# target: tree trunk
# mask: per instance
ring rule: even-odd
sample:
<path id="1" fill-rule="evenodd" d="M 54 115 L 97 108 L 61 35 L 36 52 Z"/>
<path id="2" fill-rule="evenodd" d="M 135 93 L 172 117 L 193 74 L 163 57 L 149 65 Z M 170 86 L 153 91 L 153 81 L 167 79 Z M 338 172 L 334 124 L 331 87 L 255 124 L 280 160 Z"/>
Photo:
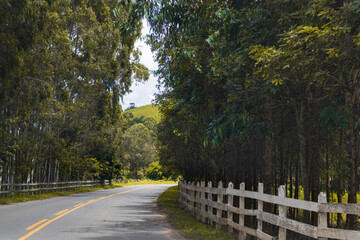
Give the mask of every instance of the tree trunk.
<path id="1" fill-rule="evenodd" d="M 272 162 L 273 142 L 271 136 L 265 136 L 265 142 L 264 163 L 265 161 L 264 168 L 265 166 L 264 173 L 264 192 L 270 194 L 272 191 L 272 175 L 271 177 L 272 171 Z M 271 110 L 272 100 L 271 96 L 267 95 L 266 97 L 265 110 L 265 116 L 267 125 L 270 126 L 272 125 L 272 112 Z"/>
<path id="2" fill-rule="evenodd" d="M 295 174 L 295 181 L 296 179 L 295 186 L 294 197 L 295 199 L 299 199 L 299 160 L 296 161 Z M 298 215 L 298 211 L 299 211 L 297 207 L 294 212 L 294 217 L 297 217 Z"/>
<path id="3" fill-rule="evenodd" d="M 346 146 L 347 150 L 348 168 L 348 203 L 357 203 L 357 199 L 356 192 L 357 189 L 356 184 L 356 178 L 357 174 L 356 169 L 357 156 L 356 151 L 356 143 L 355 138 L 354 119 L 352 115 L 350 121 L 346 134 Z M 350 229 L 356 230 L 357 226 L 356 225 L 357 215 L 347 214 L 347 228 Z M 353 108 L 352 97 L 350 93 L 346 93 L 346 105 L 348 110 L 352 113 Z"/>
<path id="4" fill-rule="evenodd" d="M 272 161 L 273 145 L 273 141 L 270 135 L 265 135 L 264 148 L 264 175 L 263 181 L 264 179 L 264 193 L 272 194 L 273 183 L 272 172 Z M 272 113 L 271 108 L 272 104 L 272 100 L 271 96 L 267 95 L 266 97 L 265 108 L 265 117 L 266 125 L 268 126 L 272 126 Z M 263 209 L 267 212 L 271 212 L 271 204 L 268 203 L 264 203 Z M 264 224 L 264 230 L 269 231 L 272 225 L 268 224 Z"/>
<path id="5" fill-rule="evenodd" d="M 304 192 L 304 200 L 310 201 L 310 198 L 309 179 L 307 167 L 307 152 L 306 135 L 307 137 L 305 126 L 305 113 L 306 107 L 305 100 L 301 100 L 299 110 L 297 114 L 297 125 L 298 129 L 299 147 L 299 159 L 300 169 L 301 181 L 303 186 Z M 309 221 L 309 213 L 306 211 L 304 211 L 304 221 L 308 223 Z"/>
<path id="6" fill-rule="evenodd" d="M 329 148 L 328 135 L 326 131 L 325 135 L 326 141 L 325 139 L 326 151 L 325 155 L 326 161 L 326 190 L 327 202 L 330 202 L 330 188 L 329 173 L 330 169 L 329 158 Z M 330 227 L 331 222 L 330 213 L 328 213 L 327 222 L 328 220 L 328 224 Z"/>
<path id="7" fill-rule="evenodd" d="M 319 116 L 317 105 L 318 104 L 314 103 L 309 106 L 309 129 L 308 133 L 309 139 L 308 144 L 308 160 L 309 164 L 307 170 L 308 168 L 308 175 L 312 177 L 310 177 L 311 183 L 310 182 L 311 201 L 316 202 L 318 201 L 318 196 L 320 192 L 320 167 L 319 144 L 319 126 L 318 122 Z M 313 225 L 317 225 L 317 215 L 314 211 L 311 214 L 311 222 Z"/>

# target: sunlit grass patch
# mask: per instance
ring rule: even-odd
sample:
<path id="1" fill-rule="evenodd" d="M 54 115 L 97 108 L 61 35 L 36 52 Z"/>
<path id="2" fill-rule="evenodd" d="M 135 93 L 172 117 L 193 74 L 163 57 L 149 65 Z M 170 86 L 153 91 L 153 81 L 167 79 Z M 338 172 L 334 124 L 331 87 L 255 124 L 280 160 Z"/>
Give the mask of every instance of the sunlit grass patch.
<path id="1" fill-rule="evenodd" d="M 120 187 L 127 186 L 138 185 L 142 185 L 159 184 L 176 184 L 178 183 L 174 181 L 164 180 L 150 180 L 146 179 L 142 180 L 137 180 L 129 179 L 127 180 L 119 183 L 114 181 L 113 186 Z"/>
<path id="2" fill-rule="evenodd" d="M 155 119 L 159 123 L 161 119 L 158 106 L 154 105 L 155 104 L 151 104 L 149 105 L 143 106 L 128 110 L 123 113 L 132 113 L 134 117 L 135 118 L 139 118 L 142 116 Z"/>

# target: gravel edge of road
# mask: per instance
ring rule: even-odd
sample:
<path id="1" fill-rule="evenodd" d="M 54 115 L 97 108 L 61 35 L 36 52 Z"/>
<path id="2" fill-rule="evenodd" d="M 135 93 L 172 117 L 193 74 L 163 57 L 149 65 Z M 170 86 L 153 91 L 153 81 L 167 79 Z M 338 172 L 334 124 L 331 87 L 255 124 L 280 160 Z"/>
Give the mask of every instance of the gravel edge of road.
<path id="1" fill-rule="evenodd" d="M 167 236 L 175 240 L 188 240 L 182 234 L 180 230 L 176 228 L 168 221 L 168 217 L 166 213 L 161 210 L 158 204 L 158 197 L 156 197 L 156 198 L 153 202 L 154 209 L 161 219 L 160 222 L 161 225 L 169 230 L 167 234 Z"/>

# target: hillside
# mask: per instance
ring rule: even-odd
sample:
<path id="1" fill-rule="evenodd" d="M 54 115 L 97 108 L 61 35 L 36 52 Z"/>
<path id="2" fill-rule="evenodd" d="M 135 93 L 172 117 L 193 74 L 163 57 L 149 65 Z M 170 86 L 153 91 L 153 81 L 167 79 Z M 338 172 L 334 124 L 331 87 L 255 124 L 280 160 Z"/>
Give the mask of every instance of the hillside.
<path id="1" fill-rule="evenodd" d="M 132 113 L 134 116 L 134 118 L 139 118 L 142 116 L 153 118 L 158 122 L 160 122 L 160 116 L 159 111 L 157 106 L 153 104 L 148 105 L 144 106 L 143 106 L 128 110 L 123 113 Z"/>

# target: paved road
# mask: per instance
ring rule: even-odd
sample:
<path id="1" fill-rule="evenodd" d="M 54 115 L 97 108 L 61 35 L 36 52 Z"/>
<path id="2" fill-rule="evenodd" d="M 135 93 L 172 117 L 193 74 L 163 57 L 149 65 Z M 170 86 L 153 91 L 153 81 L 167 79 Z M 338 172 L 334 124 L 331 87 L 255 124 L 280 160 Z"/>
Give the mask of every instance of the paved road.
<path id="1" fill-rule="evenodd" d="M 31 240 L 70 240 L 74 239 L 97 240 L 159 240 L 182 239 L 175 232 L 166 226 L 164 217 L 158 214 L 156 210 L 156 206 L 154 201 L 158 195 L 172 185 L 143 185 L 141 186 L 130 186 L 116 189 L 102 190 L 94 192 L 84 193 L 61 197 L 10 205 L 0 206 L 0 240 L 22 240 L 26 239 Z"/>

